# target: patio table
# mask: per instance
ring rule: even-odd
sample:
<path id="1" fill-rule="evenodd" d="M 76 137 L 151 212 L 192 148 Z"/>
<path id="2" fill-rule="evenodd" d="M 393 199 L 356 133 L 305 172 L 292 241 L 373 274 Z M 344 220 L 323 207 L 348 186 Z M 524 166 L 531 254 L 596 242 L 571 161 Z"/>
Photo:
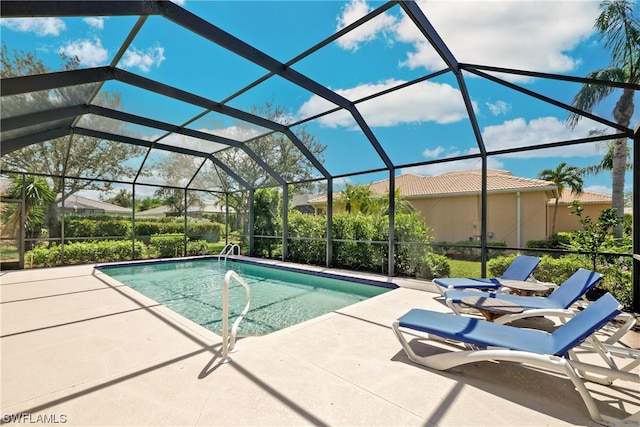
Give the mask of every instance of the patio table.
<path id="1" fill-rule="evenodd" d="M 496 298 L 477 296 L 468 296 L 461 299 L 461 303 L 470 307 L 477 309 L 488 321 L 492 321 L 506 314 L 511 314 L 520 313 L 524 311 L 522 307 L 514 303 Z"/>
<path id="2" fill-rule="evenodd" d="M 524 296 L 531 296 L 536 294 L 548 291 L 550 288 L 543 284 L 529 281 L 511 280 L 500 280 L 500 284 L 511 289 L 514 294 Z"/>

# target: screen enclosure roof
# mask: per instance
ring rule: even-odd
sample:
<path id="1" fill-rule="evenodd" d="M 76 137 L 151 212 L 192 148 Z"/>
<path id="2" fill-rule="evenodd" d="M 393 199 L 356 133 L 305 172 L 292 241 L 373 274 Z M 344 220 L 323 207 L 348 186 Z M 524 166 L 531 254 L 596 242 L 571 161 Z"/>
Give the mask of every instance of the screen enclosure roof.
<path id="1" fill-rule="evenodd" d="M 584 83 L 638 91 L 638 86 L 588 79 L 549 67 L 525 69 L 520 61 L 492 63 L 493 55 L 477 56 L 459 41 L 483 37 L 461 25 L 453 29 L 440 24 L 429 2 L 398 1 L 382 2 L 259 2 L 189 1 L 179 4 L 168 1 L 2 1 L 2 21 L 13 26 L 35 17 L 77 32 L 85 47 L 103 55 L 94 61 L 82 60 L 69 70 L 52 66 L 42 73 L 2 78 L 2 154 L 63 137 L 81 145 L 88 138 L 141 147 L 131 160 L 132 176 L 110 177 L 116 181 L 184 187 L 212 191 L 228 191 L 341 178 L 359 174 L 394 174 L 401 169 L 469 159 L 483 160 L 489 156 L 583 144 L 619 138 L 633 138 L 634 131 L 597 112 L 590 113 L 572 108 L 572 98 Z M 533 108 L 540 117 L 579 115 L 588 125 L 562 136 L 513 134 L 507 144 L 494 131 L 496 118 L 487 112 L 487 92 L 495 102 L 490 110 L 506 104 L 512 117 L 525 117 Z M 3 28 L 8 50 L 41 51 L 43 36 L 24 34 L 12 39 Z M 182 176 L 158 181 L 156 168 L 170 158 L 181 166 Z M 524 56 L 546 55 L 544 45 L 533 42 Z M 304 174 L 284 167 L 289 158 L 301 163 Z M 464 2 L 453 2 L 458 14 L 465 15 Z M 505 2 L 487 2 L 495 8 Z M 94 35 L 100 22 L 100 39 Z M 597 135 L 585 130 L 598 128 Z M 358 5 L 367 7 L 356 14 Z M 581 4 L 568 2 L 573 9 Z M 475 19 L 468 10 L 466 19 Z"/>

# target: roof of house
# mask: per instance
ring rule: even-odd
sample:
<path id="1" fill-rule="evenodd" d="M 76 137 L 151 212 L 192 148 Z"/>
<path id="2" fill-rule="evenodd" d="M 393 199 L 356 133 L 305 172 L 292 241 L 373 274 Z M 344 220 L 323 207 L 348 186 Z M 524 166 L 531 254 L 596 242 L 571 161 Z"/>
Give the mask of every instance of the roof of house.
<path id="1" fill-rule="evenodd" d="M 188 213 L 225 213 L 226 211 L 224 206 L 215 201 L 211 200 L 204 200 L 202 206 L 198 205 L 188 207 Z M 141 211 L 136 213 L 136 216 L 157 216 L 164 215 L 170 212 L 171 208 L 167 205 L 163 205 L 143 211 Z M 229 210 L 232 213 L 236 211 L 230 207 Z"/>
<path id="2" fill-rule="evenodd" d="M 558 203 L 560 205 L 567 205 L 576 200 L 583 204 L 612 204 L 612 197 L 609 195 L 586 191 L 579 194 L 572 193 L 570 189 L 564 188 Z M 549 204 L 555 204 L 555 198 L 553 198 L 548 201 Z"/>
<path id="3" fill-rule="evenodd" d="M 133 209 L 123 207 L 109 203 L 95 200 L 73 194 L 66 197 L 64 203 L 66 209 L 91 210 L 99 210 L 104 211 L 104 213 L 131 214 Z M 58 208 L 62 208 L 61 194 L 58 194 L 56 198 Z"/>
<path id="4" fill-rule="evenodd" d="M 477 169 L 452 172 L 430 177 L 413 174 L 405 174 L 395 177 L 395 184 L 401 195 L 406 198 L 428 197 L 448 195 L 479 194 L 482 187 L 482 171 Z M 552 182 L 543 180 L 517 177 L 508 171 L 493 169 L 488 169 L 487 174 L 487 192 L 492 193 L 515 191 L 554 191 L 556 187 Z M 370 188 L 374 193 L 385 194 L 389 188 L 389 179 L 370 183 Z M 312 203 L 326 203 L 326 196 L 321 196 L 308 201 Z"/>

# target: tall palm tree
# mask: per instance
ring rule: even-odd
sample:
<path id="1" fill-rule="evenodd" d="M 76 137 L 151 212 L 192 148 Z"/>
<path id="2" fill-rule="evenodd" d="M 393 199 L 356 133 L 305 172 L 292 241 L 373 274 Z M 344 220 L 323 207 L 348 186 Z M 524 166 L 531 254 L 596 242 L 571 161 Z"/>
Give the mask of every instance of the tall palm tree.
<path id="1" fill-rule="evenodd" d="M 565 188 L 570 188 L 572 194 L 579 194 L 583 192 L 583 181 L 581 177 L 580 168 L 573 166 L 568 166 L 566 162 L 562 162 L 554 169 L 544 169 L 538 174 L 538 178 L 544 180 L 554 182 L 557 188 L 557 195 L 555 201 L 553 218 L 552 223 L 552 237 L 555 233 L 557 209 L 560 198 Z"/>
<path id="2" fill-rule="evenodd" d="M 640 84 L 640 20 L 634 16 L 634 10 L 635 2 L 628 0 L 605 0 L 600 3 L 601 13 L 596 20 L 594 26 L 600 34 L 606 48 L 611 50 L 611 65 L 606 68 L 588 73 L 587 78 L 635 84 Z M 624 189 L 625 173 L 627 169 L 627 139 L 623 138 L 614 141 L 611 161 L 612 181 L 612 206 L 616 211 L 618 218 L 623 219 L 624 215 Z M 572 101 L 574 107 L 591 113 L 596 105 L 616 90 L 616 88 L 590 84 L 584 84 Z M 613 117 L 618 124 L 628 127 L 634 111 L 634 99 L 635 91 L 630 88 L 624 88 L 613 110 Z M 575 127 L 582 116 L 572 113 L 567 120 L 570 127 Z M 622 237 L 622 225 L 614 229 L 614 235 L 618 238 Z"/>

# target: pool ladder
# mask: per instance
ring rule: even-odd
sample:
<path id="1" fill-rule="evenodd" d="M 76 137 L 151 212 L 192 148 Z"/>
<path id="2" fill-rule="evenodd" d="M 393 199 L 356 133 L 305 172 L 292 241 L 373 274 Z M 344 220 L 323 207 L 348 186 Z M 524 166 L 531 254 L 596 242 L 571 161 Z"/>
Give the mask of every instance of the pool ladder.
<path id="1" fill-rule="evenodd" d="M 224 254 L 224 257 L 225 261 L 226 261 L 229 254 L 234 254 L 236 247 L 237 249 L 237 254 L 240 255 L 241 253 L 239 244 L 235 244 L 229 243 L 220 251 L 219 256 L 219 260 Z"/>
<path id="2" fill-rule="evenodd" d="M 229 354 L 238 350 L 235 347 L 236 338 L 238 326 L 248 311 L 250 306 L 250 288 L 246 281 L 239 276 L 234 270 L 228 270 L 225 276 L 223 284 L 223 297 L 222 326 L 222 357 L 219 363 L 226 363 L 232 360 Z M 246 304 L 241 313 L 232 325 L 230 337 L 228 330 L 228 319 L 229 315 L 228 302 L 229 285 L 232 279 L 234 279 L 244 286 L 246 293 Z"/>

